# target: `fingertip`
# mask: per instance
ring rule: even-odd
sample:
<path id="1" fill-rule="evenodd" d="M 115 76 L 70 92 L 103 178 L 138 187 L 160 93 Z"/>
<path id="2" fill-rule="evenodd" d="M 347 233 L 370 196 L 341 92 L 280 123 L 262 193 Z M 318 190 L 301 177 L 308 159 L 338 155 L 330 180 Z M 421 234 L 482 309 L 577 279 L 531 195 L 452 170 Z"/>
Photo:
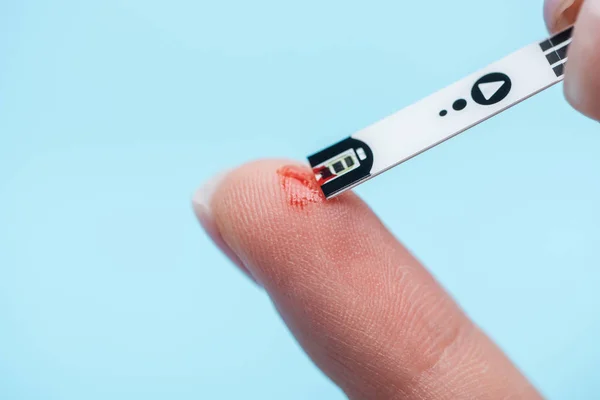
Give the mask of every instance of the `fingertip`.
<path id="1" fill-rule="evenodd" d="M 552 33 L 558 32 L 568 27 L 574 23 L 578 15 L 584 1 L 582 0 L 546 0 L 544 3 L 544 19 L 548 30 Z"/>
<path id="2" fill-rule="evenodd" d="M 543 13 L 546 26 L 549 32 L 553 33 L 555 28 L 554 29 L 555 23 L 555 15 L 557 14 L 559 3 L 560 5 L 560 0 L 546 0 L 544 3 Z"/>
<path id="3" fill-rule="evenodd" d="M 600 62 L 600 0 L 589 0 L 584 3 L 573 36 L 573 40 L 569 48 L 568 59 L 565 74 L 565 83 L 564 88 L 566 99 L 576 110 L 593 119 L 600 120 L 600 75 L 597 68 Z"/>
<path id="4" fill-rule="evenodd" d="M 214 196 L 230 173 L 230 170 L 225 170 L 208 180 L 195 191 L 192 197 L 192 208 L 197 219 L 203 229 L 207 235 L 217 247 L 232 263 L 238 267 L 241 272 L 254 282 L 259 284 L 237 255 L 224 240 L 218 227 L 213 212 L 213 200 Z"/>
<path id="5" fill-rule="evenodd" d="M 330 228 L 352 211 L 340 210 L 337 206 L 341 203 L 351 201 L 351 194 L 332 200 L 326 200 L 309 166 L 295 161 L 276 159 L 270 159 L 251 162 L 231 171 L 212 197 L 212 214 L 219 232 L 229 247 L 258 280 L 265 285 L 272 283 L 277 286 L 283 281 L 295 280 L 290 277 L 303 273 L 303 268 L 290 269 L 282 259 L 296 256 L 301 259 L 306 259 L 310 245 L 317 251 L 322 243 L 315 244 L 314 241 L 323 242 L 327 234 L 334 234 Z"/>

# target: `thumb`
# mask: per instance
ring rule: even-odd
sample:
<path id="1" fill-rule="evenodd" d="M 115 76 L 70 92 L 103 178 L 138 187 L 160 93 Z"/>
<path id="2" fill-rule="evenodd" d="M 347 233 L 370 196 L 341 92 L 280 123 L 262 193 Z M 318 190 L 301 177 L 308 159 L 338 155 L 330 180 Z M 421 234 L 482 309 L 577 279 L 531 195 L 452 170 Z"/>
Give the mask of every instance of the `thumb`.
<path id="1" fill-rule="evenodd" d="M 592 118 L 600 121 L 600 74 L 598 67 L 600 60 L 600 0 L 546 0 L 545 12 L 546 22 L 550 30 L 555 32 L 575 23 L 575 27 L 572 43 L 569 48 L 568 59 L 565 75 L 565 94 L 567 99 L 575 109 Z"/>

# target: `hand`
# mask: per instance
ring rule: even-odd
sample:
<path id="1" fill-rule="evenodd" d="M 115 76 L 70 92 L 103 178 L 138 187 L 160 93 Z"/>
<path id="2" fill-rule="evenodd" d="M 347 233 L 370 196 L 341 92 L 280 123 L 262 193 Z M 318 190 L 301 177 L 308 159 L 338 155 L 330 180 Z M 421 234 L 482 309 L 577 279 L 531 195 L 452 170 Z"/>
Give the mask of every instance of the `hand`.
<path id="1" fill-rule="evenodd" d="M 206 186 L 194 197 L 194 209 L 201 223 L 215 242 L 240 269 L 267 291 L 286 323 L 310 357 L 352 399 L 537 399 L 541 397 L 490 339 L 471 322 L 418 261 L 392 235 L 365 204 L 355 194 L 347 193 L 331 201 L 324 200 L 308 167 L 279 161 L 263 161 L 243 166 Z M 577 110 L 600 121 L 600 14 L 600 0 L 546 0 L 545 15 L 549 30 L 554 34 L 577 21 L 565 77 L 565 92 L 568 100 Z"/>
<path id="2" fill-rule="evenodd" d="M 536 399 L 541 397 L 486 335 L 469 320 L 420 263 L 389 232 L 365 203 L 352 193 L 346 193 L 333 200 L 325 201 L 320 193 L 311 170 L 303 166 L 273 160 L 252 163 L 235 170 L 198 192 L 194 199 L 194 209 L 200 221 L 215 242 L 238 266 L 267 291 L 288 326 L 310 357 L 352 399 Z"/>
<path id="3" fill-rule="evenodd" d="M 565 93 L 568 100 L 577 110 L 590 117 L 600 121 L 600 0 L 545 0 L 545 17 L 547 26 L 552 33 L 559 31 L 575 23 L 575 30 L 572 43 L 569 48 L 567 65 L 565 75 Z"/>

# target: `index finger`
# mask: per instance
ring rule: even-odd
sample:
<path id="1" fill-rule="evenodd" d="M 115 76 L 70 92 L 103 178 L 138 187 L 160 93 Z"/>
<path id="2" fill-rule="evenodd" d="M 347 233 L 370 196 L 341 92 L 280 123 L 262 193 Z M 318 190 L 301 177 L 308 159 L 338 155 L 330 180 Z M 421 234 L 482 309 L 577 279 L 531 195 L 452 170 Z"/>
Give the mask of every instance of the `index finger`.
<path id="1" fill-rule="evenodd" d="M 309 168 L 275 161 L 262 161 L 241 167 L 225 177 L 208 203 L 202 195 L 195 209 L 210 210 L 221 237 L 244 266 L 267 291 L 292 332 L 315 363 L 353 399 L 463 399 L 538 398 L 536 391 L 485 334 L 465 316 L 459 307 L 403 245 L 399 243 L 367 206 L 355 194 L 347 193 L 325 202 Z"/>

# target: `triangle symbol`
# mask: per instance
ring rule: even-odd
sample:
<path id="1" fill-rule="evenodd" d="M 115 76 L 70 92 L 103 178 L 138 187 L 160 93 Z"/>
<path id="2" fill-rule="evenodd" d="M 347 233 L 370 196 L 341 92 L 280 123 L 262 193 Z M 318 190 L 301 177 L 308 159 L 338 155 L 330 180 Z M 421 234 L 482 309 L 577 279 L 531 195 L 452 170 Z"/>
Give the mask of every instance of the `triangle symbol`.
<path id="1" fill-rule="evenodd" d="M 505 82 L 503 81 L 495 81 L 497 82 L 483 83 L 479 84 L 478 87 L 481 92 L 486 100 L 490 100 L 497 92 L 498 90 L 504 86 Z"/>

